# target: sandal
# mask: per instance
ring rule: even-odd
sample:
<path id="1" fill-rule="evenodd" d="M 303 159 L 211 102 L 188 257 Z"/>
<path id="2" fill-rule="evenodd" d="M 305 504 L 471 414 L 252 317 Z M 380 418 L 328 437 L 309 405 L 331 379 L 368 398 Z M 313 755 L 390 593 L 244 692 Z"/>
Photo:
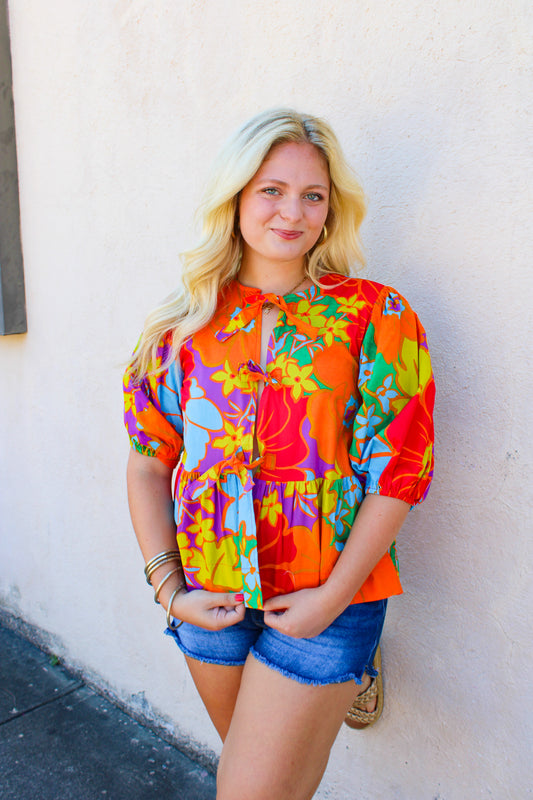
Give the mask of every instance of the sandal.
<path id="1" fill-rule="evenodd" d="M 373 665 L 379 672 L 378 676 L 372 678 L 369 687 L 362 693 L 357 696 L 347 714 L 344 721 L 347 726 L 357 729 L 363 729 L 375 723 L 381 715 L 384 703 L 383 682 L 381 664 L 381 651 L 378 645 L 374 660 Z M 374 697 L 378 699 L 374 710 L 369 712 L 364 709 Z"/>

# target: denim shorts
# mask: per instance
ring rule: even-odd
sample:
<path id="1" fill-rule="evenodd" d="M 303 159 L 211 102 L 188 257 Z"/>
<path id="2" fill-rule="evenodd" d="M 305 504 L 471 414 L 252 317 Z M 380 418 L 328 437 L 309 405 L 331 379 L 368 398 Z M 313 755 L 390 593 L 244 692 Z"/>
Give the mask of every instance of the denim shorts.
<path id="1" fill-rule="evenodd" d="M 203 662 L 231 666 L 243 665 L 249 653 L 269 667 L 298 682 L 313 685 L 323 685 L 353 680 L 360 685 L 365 672 L 373 678 L 377 673 L 373 666 L 373 660 L 381 636 L 387 605 L 387 599 L 350 605 L 332 624 L 316 637 L 306 639 L 287 636 L 265 625 L 262 611 L 246 609 L 245 617 L 241 622 L 219 631 L 210 631 L 184 622 L 175 632 L 167 628 L 166 633 L 174 638 L 185 655 Z"/>

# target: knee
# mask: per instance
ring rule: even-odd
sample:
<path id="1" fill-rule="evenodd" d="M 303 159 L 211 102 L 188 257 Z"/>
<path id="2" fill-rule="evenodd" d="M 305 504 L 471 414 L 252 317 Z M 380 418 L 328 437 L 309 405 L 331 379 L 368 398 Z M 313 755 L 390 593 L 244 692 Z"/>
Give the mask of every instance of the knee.
<path id="1" fill-rule="evenodd" d="M 234 800 L 239 797 L 250 798 L 254 797 L 254 800 L 262 800 L 263 795 L 258 793 L 260 787 L 250 785 L 248 777 L 244 772 L 240 770 L 230 773 L 223 768 L 219 767 L 217 774 L 216 788 L 217 786 L 216 800 Z"/>
<path id="2" fill-rule="evenodd" d="M 217 789 L 216 800 L 236 800 L 236 798 L 248 798 L 255 800 L 310 800 L 314 795 L 327 765 L 328 759 L 328 753 L 323 759 L 315 760 L 311 768 L 303 774 L 299 774 L 282 769 L 278 771 L 262 771 L 259 765 L 236 763 L 232 759 L 230 764 L 222 757 L 217 774 Z"/>
<path id="3" fill-rule="evenodd" d="M 278 796 L 272 793 L 272 779 L 269 780 L 262 776 L 260 770 L 254 769 L 253 765 L 243 763 L 243 759 L 225 759 L 222 754 L 217 773 L 217 789 L 216 800 L 236 800 L 236 798 L 253 798 L 253 800 L 272 800 Z"/>
<path id="4" fill-rule="evenodd" d="M 217 789 L 216 800 L 235 800 L 235 798 L 244 798 L 251 797 L 259 799 L 260 795 L 256 795 L 253 785 L 250 785 L 247 766 L 234 758 L 228 758 L 223 751 L 218 766 L 216 783 Z"/>

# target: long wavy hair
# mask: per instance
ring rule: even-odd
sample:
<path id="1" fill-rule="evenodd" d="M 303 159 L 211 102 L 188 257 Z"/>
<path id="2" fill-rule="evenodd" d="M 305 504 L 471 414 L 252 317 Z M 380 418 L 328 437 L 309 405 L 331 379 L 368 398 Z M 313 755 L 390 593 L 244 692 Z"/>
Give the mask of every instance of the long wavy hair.
<path id="1" fill-rule="evenodd" d="M 180 287 L 147 317 L 142 335 L 130 366 L 137 381 L 152 370 L 158 345 L 163 335 L 172 330 L 172 349 L 162 369 L 175 357 L 184 341 L 207 324 L 215 313 L 219 292 L 236 277 L 240 267 L 242 252 L 242 241 L 236 220 L 239 194 L 256 173 L 274 146 L 289 142 L 311 143 L 320 151 L 328 165 L 331 184 L 328 215 L 326 219 L 327 237 L 321 237 L 307 255 L 306 274 L 317 285 L 323 275 L 333 272 L 348 276 L 356 262 L 364 263 L 359 237 L 359 230 L 366 208 L 362 187 L 346 161 L 337 138 L 325 120 L 280 107 L 264 112 L 251 119 L 229 139 L 216 160 L 197 215 L 201 221 L 201 236 L 197 246 L 181 255 L 183 267 Z"/>

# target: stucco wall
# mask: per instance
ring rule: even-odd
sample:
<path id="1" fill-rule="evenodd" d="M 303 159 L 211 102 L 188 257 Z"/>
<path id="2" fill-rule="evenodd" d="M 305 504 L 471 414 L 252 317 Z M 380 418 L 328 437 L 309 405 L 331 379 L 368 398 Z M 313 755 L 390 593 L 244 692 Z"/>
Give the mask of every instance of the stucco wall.
<path id="1" fill-rule="evenodd" d="M 409 298 L 426 326 L 438 384 L 436 479 L 426 504 L 410 515 L 399 544 L 405 595 L 392 602 L 384 639 L 386 708 L 379 725 L 363 733 L 342 729 L 317 798 L 441 800 L 524 798 L 531 792 L 531 506 L 531 368 L 524 369 L 531 345 L 531 278 L 530 169 L 532 5 L 518 0 L 416 0 L 243 2 L 59 0 L 11 0 L 10 9 L 22 229 L 28 314 L 28 335 L 0 338 L 2 446 L 0 452 L 0 605 L 41 629 L 58 652 L 138 711 L 163 713 L 170 730 L 218 752 L 218 742 L 178 653 L 163 631 L 163 616 L 147 589 L 126 508 L 124 470 L 128 447 L 121 421 L 120 367 L 136 341 L 145 313 L 175 285 L 179 252 L 194 240 L 192 215 L 209 162 L 225 136 L 239 123 L 262 108 L 285 103 L 329 118 L 367 189 L 371 207 L 364 228 L 369 277 L 392 284 Z"/>

